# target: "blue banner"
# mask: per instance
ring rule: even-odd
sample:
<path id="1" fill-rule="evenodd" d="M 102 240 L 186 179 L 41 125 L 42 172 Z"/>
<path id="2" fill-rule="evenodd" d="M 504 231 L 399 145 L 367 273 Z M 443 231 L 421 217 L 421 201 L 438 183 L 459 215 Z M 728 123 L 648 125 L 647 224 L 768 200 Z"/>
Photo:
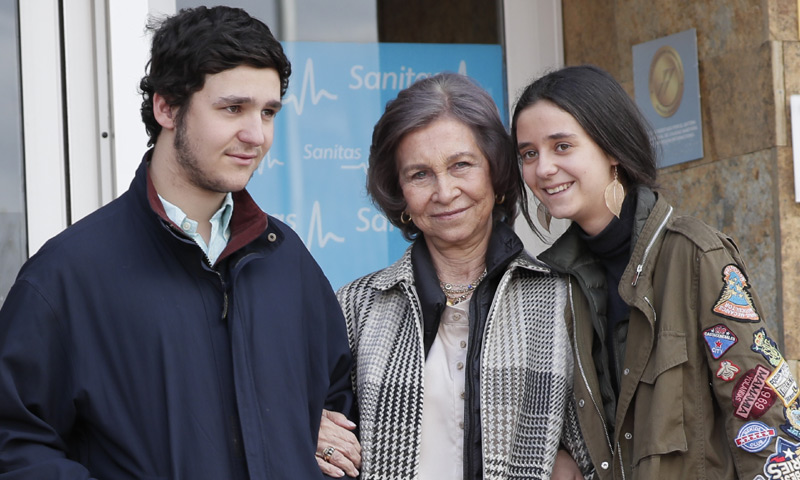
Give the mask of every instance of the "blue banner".
<path id="1" fill-rule="evenodd" d="M 283 42 L 284 47 L 293 67 L 289 90 L 283 100 L 283 109 L 276 118 L 274 143 L 247 188 L 263 210 L 285 222 L 296 231 L 325 272 L 335 289 L 358 277 L 389 265 L 401 256 L 408 244 L 367 197 L 365 185 L 372 131 L 387 102 L 416 80 L 444 71 L 453 71 L 469 75 L 492 95 L 501 112 L 501 118 L 506 119 L 502 51 L 500 45 L 426 44 L 382 44 L 302 42 Z"/>

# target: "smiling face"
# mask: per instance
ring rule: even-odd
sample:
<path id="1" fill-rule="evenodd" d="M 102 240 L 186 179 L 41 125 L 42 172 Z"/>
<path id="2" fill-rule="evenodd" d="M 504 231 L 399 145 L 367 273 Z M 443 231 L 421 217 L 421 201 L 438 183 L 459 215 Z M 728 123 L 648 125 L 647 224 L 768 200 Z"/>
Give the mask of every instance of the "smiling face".
<path id="1" fill-rule="evenodd" d="M 540 100 L 522 111 L 517 118 L 517 147 L 522 160 L 522 169 L 524 180 L 534 194 L 547 208 L 553 217 L 574 220 L 587 234 L 597 235 L 612 221 L 613 215 L 605 205 L 604 190 L 613 179 L 613 167 L 619 163 L 607 155 L 589 136 L 572 116 L 548 100 Z"/>
<path id="2" fill-rule="evenodd" d="M 454 119 L 445 117 L 435 121 L 426 127 L 408 134 L 400 141 L 396 156 L 401 188 L 407 205 L 406 211 L 423 234 L 429 247 L 441 251 L 454 248 L 467 249 L 488 241 L 492 228 L 492 211 L 495 203 L 489 163 L 479 148 L 471 131 L 466 125 Z"/>
<path id="3" fill-rule="evenodd" d="M 203 88 L 192 95 L 191 99 L 175 123 L 174 150 L 175 172 L 186 186 L 201 192 L 220 193 L 234 192 L 244 189 L 253 173 L 273 143 L 274 117 L 280 109 L 280 80 L 276 70 L 267 68 L 256 68 L 242 65 L 219 73 L 207 76 Z"/>

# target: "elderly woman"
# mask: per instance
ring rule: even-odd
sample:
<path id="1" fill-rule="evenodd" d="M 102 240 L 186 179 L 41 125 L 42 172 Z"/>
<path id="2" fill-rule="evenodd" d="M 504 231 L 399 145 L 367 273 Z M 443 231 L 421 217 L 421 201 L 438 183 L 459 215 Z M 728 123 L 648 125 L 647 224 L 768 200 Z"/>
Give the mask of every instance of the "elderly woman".
<path id="1" fill-rule="evenodd" d="M 391 101 L 375 127 L 370 152 L 367 188 L 374 202 L 412 244 L 395 264 L 345 285 L 337 294 L 347 321 L 355 364 L 353 385 L 358 399 L 362 479 L 552 478 L 555 461 L 572 478 L 582 478 L 578 463 L 585 472 L 590 468 L 571 405 L 572 361 L 563 315 L 566 302 L 565 282 L 523 251 L 523 244 L 509 226 L 517 214 L 519 175 L 515 151 L 491 97 L 467 77 L 456 74 L 441 74 L 416 82 Z M 321 434 L 320 447 L 329 438 Z M 558 452 L 561 444 L 571 452 Z"/>

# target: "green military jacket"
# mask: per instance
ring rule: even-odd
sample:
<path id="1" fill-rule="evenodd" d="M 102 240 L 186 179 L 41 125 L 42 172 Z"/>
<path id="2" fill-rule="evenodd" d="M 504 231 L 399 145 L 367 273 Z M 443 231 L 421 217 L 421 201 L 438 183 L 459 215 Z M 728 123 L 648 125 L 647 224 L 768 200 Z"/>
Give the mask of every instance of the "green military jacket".
<path id="1" fill-rule="evenodd" d="M 675 216 L 672 206 L 646 189 L 640 189 L 634 231 L 632 256 L 619 285 L 620 296 L 631 308 L 612 435 L 599 392 L 600 384 L 592 353 L 596 316 L 593 308 L 595 297 L 606 290 L 597 288 L 597 267 L 574 232 L 569 232 L 539 257 L 555 269 L 570 274 L 567 320 L 575 357 L 575 397 L 580 425 L 599 479 L 665 479 L 800 478 L 800 408 L 798 388 L 788 363 L 782 358 L 747 274 L 745 264 L 731 239 L 694 218 Z"/>

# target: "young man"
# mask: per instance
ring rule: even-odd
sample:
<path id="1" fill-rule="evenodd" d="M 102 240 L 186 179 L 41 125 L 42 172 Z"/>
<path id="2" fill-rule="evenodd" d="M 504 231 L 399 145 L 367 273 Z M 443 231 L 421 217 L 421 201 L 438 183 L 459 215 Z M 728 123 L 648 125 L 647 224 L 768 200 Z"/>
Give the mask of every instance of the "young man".
<path id="1" fill-rule="evenodd" d="M 153 148 L 147 151 L 128 192 L 54 238 L 24 265 L 0 312 L 0 479 L 246 479 L 322 477 L 314 456 L 322 407 L 348 412 L 352 398 L 349 377 L 351 360 L 342 313 L 328 282 L 297 236 L 281 222 L 263 213 L 243 188 L 272 144 L 274 119 L 288 84 L 290 64 L 267 26 L 238 8 L 199 8 L 181 11 L 158 26 L 153 39 L 148 75 L 142 79 L 142 114 Z"/>

